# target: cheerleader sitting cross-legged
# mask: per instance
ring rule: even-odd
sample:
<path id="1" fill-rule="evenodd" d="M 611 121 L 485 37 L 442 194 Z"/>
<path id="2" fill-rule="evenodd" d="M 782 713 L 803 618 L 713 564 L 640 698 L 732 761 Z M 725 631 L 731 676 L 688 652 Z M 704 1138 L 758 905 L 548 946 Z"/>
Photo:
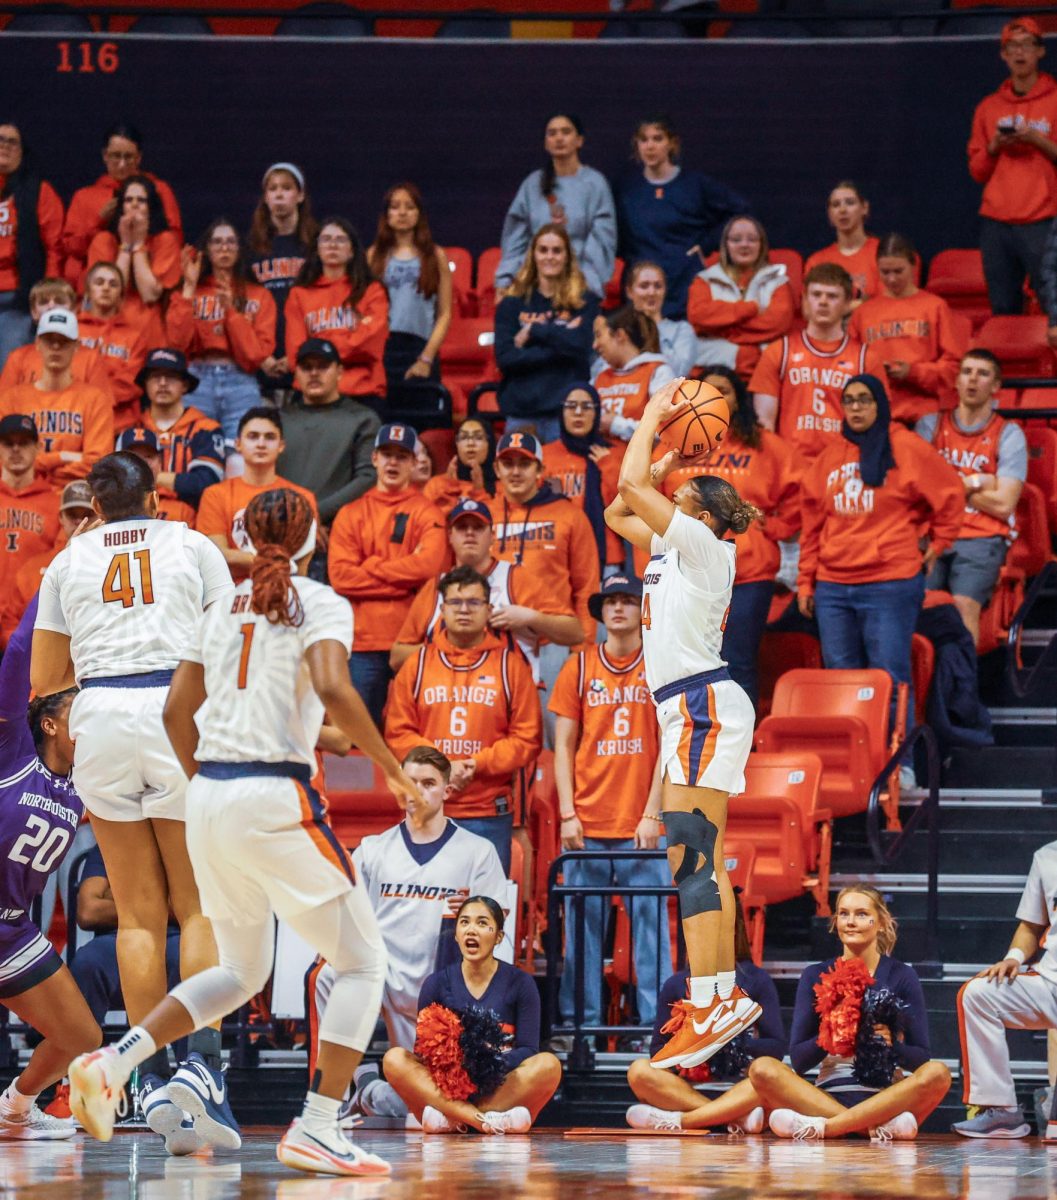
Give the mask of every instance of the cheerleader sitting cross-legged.
<path id="1" fill-rule="evenodd" d="M 896 924 L 879 893 L 869 886 L 853 886 L 839 892 L 831 924 L 843 946 L 842 956 L 806 968 L 799 982 L 790 1037 L 791 1069 L 774 1058 L 758 1058 L 749 1067 L 749 1079 L 770 1115 L 770 1128 L 777 1136 L 799 1140 L 820 1140 L 867 1132 L 873 1141 L 914 1140 L 920 1125 L 942 1101 L 950 1088 L 951 1076 L 945 1064 L 930 1059 L 926 1006 L 920 982 L 912 968 L 889 956 L 896 939 Z M 801 1076 L 819 1063 L 817 1087 Z"/>

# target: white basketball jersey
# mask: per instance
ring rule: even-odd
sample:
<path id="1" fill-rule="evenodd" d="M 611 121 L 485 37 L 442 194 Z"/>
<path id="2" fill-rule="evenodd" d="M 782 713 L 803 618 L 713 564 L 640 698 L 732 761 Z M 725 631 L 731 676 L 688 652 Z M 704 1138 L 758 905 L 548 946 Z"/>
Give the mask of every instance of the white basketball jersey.
<path id="1" fill-rule="evenodd" d="M 1045 927 L 1046 931 L 1042 938 L 1045 950 L 1035 969 L 1050 982 L 1057 983 L 1057 840 L 1044 845 L 1034 854 L 1029 874 L 1016 915 L 1018 920 Z"/>
<path id="2" fill-rule="evenodd" d="M 734 543 L 721 541 L 704 523 L 676 510 L 664 537 L 654 534 L 651 547 L 652 556 L 645 570 L 642 614 L 643 640 L 647 681 L 652 693 L 665 685 L 725 666 L 721 653 L 722 637 L 731 598 L 735 569 Z"/>
<path id="3" fill-rule="evenodd" d="M 502 560 L 496 560 L 491 571 L 486 575 L 489 585 L 489 602 L 493 611 L 498 611 L 515 603 L 511 593 L 511 571 L 515 564 Z M 534 638 L 515 635 L 515 640 L 525 656 L 531 668 L 534 682 L 538 685 L 540 680 L 539 645 Z M 438 590 L 433 614 L 427 627 L 427 633 L 432 633 L 442 620 L 442 598 Z"/>
<path id="4" fill-rule="evenodd" d="M 174 669 L 183 655 L 205 607 L 232 590 L 231 574 L 220 550 L 209 539 L 178 522 L 141 518 L 109 523 L 73 538 L 47 569 L 41 585 L 36 627 L 71 636 L 71 656 L 77 681 Z"/>
<path id="5" fill-rule="evenodd" d="M 325 709 L 313 687 L 305 653 L 315 643 L 326 640 L 339 641 L 347 657 L 351 651 L 353 623 L 351 605 L 325 585 L 296 575 L 293 581 L 301 600 L 305 618 L 299 626 L 276 625 L 249 609 L 253 583 L 248 579 L 236 587 L 230 601 L 216 605 L 200 619 L 198 631 L 180 657 L 204 664 L 207 699 L 195 716 L 200 735 L 196 758 L 200 761 L 237 762 L 298 762 L 316 769 L 315 750 Z"/>

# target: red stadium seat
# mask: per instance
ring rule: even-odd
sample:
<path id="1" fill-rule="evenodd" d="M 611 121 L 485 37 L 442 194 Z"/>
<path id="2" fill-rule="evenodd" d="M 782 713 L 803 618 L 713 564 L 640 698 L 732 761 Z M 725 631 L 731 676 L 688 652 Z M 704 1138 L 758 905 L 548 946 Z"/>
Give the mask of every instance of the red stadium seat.
<path id="1" fill-rule="evenodd" d="M 481 253 L 477 262 L 476 285 L 477 311 L 480 316 L 487 317 L 495 313 L 496 301 L 495 274 L 502 256 L 501 247 L 490 247 Z"/>
<path id="2" fill-rule="evenodd" d="M 433 464 L 434 474 L 443 473 L 447 468 L 448 464 L 455 453 L 455 431 L 451 428 L 446 429 L 435 429 L 422 431 L 419 435 L 429 454 Z"/>
<path id="3" fill-rule="evenodd" d="M 724 863 L 732 886 L 740 890 L 740 899 L 751 949 L 752 959 L 758 965 L 762 965 L 765 929 L 766 900 L 757 882 L 757 848 L 750 843 L 724 836 Z M 674 957 L 678 943 L 674 936 L 671 941 Z"/>
<path id="4" fill-rule="evenodd" d="M 622 289 L 623 276 L 625 267 L 624 260 L 616 256 L 612 274 L 606 285 L 602 305 L 603 310 L 619 308 L 625 301 Z"/>
<path id="5" fill-rule="evenodd" d="M 831 814 L 820 802 L 823 764 L 817 753 L 797 752 L 751 753 L 746 766 L 746 790 L 740 795 L 730 797 L 724 847 L 729 857 L 728 843 L 755 847 L 755 859 L 752 874 L 752 891 L 768 905 L 797 897 L 806 890 L 813 893 L 818 913 L 827 916 L 831 851 Z"/>
<path id="6" fill-rule="evenodd" d="M 362 755 L 354 752 L 344 757 L 328 754 L 322 756 L 328 816 L 332 827 L 342 844 L 351 850 L 366 836 L 383 832 L 402 820 L 403 815 L 394 797 L 385 785 L 380 772 L 371 761 Z"/>
<path id="7" fill-rule="evenodd" d="M 451 384 L 467 393 L 481 382 L 496 378 L 498 374 L 493 353 L 494 339 L 494 328 L 492 316 L 469 318 L 458 318 L 453 321 L 441 349 L 441 375 L 445 384 Z"/>
<path id="8" fill-rule="evenodd" d="M 1002 567 L 990 602 L 981 612 L 979 638 L 977 644 L 977 655 L 982 656 L 1007 645 L 1007 636 L 1016 614 L 1024 599 L 1025 587 L 1025 577 L 1023 571 L 1007 564 Z"/>
<path id="9" fill-rule="evenodd" d="M 1049 417 L 1035 418 L 1032 413 L 1039 410 L 1057 410 L 1057 388 L 1036 387 L 1023 389 L 1019 392 L 1015 406 L 1023 412 L 1023 417 L 1018 413 L 1017 419 L 1027 428 L 1041 426 L 1057 426 L 1057 418 Z M 1000 401 L 1000 407 L 1006 406 L 1004 401 Z"/>
<path id="10" fill-rule="evenodd" d="M 1050 535 L 1057 535 L 1057 430 L 1043 426 L 1030 425 L 1024 429 L 1028 447 L 1028 482 L 1040 489 L 1046 504 Z"/>
<path id="11" fill-rule="evenodd" d="M 949 249 L 938 253 L 931 261 L 926 286 L 928 290 L 944 298 L 953 309 L 969 320 L 974 328 L 980 327 L 992 314 L 982 264 L 981 252 L 977 249 Z"/>
<path id="12" fill-rule="evenodd" d="M 474 292 L 472 277 L 473 271 L 473 261 L 469 250 L 462 247 L 446 247 L 445 252 L 452 273 L 454 312 L 462 317 L 472 317 L 477 315 L 476 296 Z"/>
<path id="13" fill-rule="evenodd" d="M 763 719 L 771 710 L 772 699 L 776 682 L 786 671 L 797 668 L 818 669 L 822 667 L 821 649 L 818 639 L 806 633 L 783 632 L 765 632 L 761 640 L 758 656 L 758 675 L 759 687 L 758 716 Z"/>
<path id="14" fill-rule="evenodd" d="M 1046 333 L 1049 324 L 1047 316 L 996 316 L 989 318 L 978 332 L 975 341 L 978 348 L 990 349 L 999 359 L 1005 376 L 1049 377 L 1057 373 L 1057 363 L 1047 342 Z"/>
<path id="15" fill-rule="evenodd" d="M 1006 567 L 1021 571 L 1028 579 L 1038 574 L 1053 556 L 1048 517 L 1047 502 L 1040 488 L 1028 481 L 1024 486 L 1016 511 L 1017 533 L 1006 560 Z"/>
<path id="16" fill-rule="evenodd" d="M 561 852 L 559 810 L 554 774 L 553 751 L 543 750 L 537 760 L 530 797 L 527 824 L 530 839 L 534 849 L 533 888 L 533 928 L 541 933 L 547 928 L 547 895 L 548 879 L 551 866 Z"/>
<path id="17" fill-rule="evenodd" d="M 931 685 L 935 662 L 935 652 L 932 642 L 922 635 L 916 633 L 912 635 L 911 657 L 912 677 L 915 700 L 914 724 L 921 724 L 925 722 L 928 695 Z"/>
<path id="18" fill-rule="evenodd" d="M 871 786 L 891 753 L 889 737 L 889 708 L 892 697 L 892 679 L 884 670 L 815 670 L 797 669 L 784 673 L 775 687 L 771 714 L 761 723 L 756 732 L 755 749 L 769 753 L 801 751 L 817 753 L 823 764 L 821 803 L 836 818 L 865 810 Z M 897 822 L 898 782 L 885 800 L 890 826 Z"/>

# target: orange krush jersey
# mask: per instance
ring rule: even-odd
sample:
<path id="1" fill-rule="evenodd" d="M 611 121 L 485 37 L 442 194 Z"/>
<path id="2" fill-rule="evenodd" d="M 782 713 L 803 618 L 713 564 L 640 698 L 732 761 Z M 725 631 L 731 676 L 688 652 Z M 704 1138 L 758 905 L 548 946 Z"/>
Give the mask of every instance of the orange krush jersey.
<path id="1" fill-rule="evenodd" d="M 354 651 L 390 651 L 415 596 L 422 586 L 437 576 L 449 559 L 443 514 L 412 487 L 400 492 L 386 492 L 376 487 L 340 509 L 332 525 L 328 556 L 328 573 L 332 588 L 352 601 L 354 616 Z"/>
<path id="2" fill-rule="evenodd" d="M 112 403 L 109 393 L 86 384 L 74 382 L 68 388 L 57 392 L 43 392 L 34 384 L 22 384 L 0 394 L 0 417 L 12 414 L 24 414 L 34 418 L 40 435 L 40 451 L 36 460 L 36 471 L 45 476 L 50 486 L 62 485 L 74 479 L 86 477 L 96 461 L 113 450 L 115 436 Z M 76 452 L 82 456 L 77 462 L 63 461 L 62 452 Z"/>
<path id="3" fill-rule="evenodd" d="M 778 397 L 777 433 L 803 457 L 813 458 L 835 438 L 840 438 L 842 421 L 841 392 L 850 378 L 867 370 L 884 378 L 883 366 L 876 352 L 845 335 L 837 342 L 813 343 L 804 330 L 794 332 L 767 346 L 754 372 L 749 385 L 752 392 Z"/>
<path id="4" fill-rule="evenodd" d="M 181 350 L 192 360 L 209 353 L 228 355 L 242 371 L 253 374 L 275 349 L 276 306 L 271 294 L 258 283 L 245 284 L 245 304 L 242 311 L 226 306 L 217 296 L 215 283 L 211 277 L 199 285 L 191 302 L 185 299 L 181 292 L 175 292 L 170 299 L 166 320 L 168 345 Z"/>
<path id="5" fill-rule="evenodd" d="M 932 441 L 933 446 L 963 478 L 973 474 L 998 474 L 999 445 L 1006 420 L 995 413 L 982 428 L 966 434 L 955 423 L 951 413 L 942 413 L 939 417 Z M 966 504 L 959 539 L 1001 536 L 1012 539 L 1015 526 L 1014 519 L 1002 520 Z"/>
<path id="6" fill-rule="evenodd" d="M 10 351 L 0 376 L 0 393 L 19 384 L 30 384 L 39 379 L 43 370 L 43 362 L 34 341 Z M 75 382 L 86 383 L 103 390 L 110 389 L 110 381 L 106 365 L 98 352 L 82 343 L 82 347 L 76 351 L 70 368 Z M 79 324 L 84 320 L 83 314 L 78 316 Z"/>
<path id="7" fill-rule="evenodd" d="M 36 220 L 44 257 L 44 276 L 51 277 L 59 276 L 61 261 L 61 236 L 64 214 L 62 202 L 50 183 L 40 182 L 35 214 L 31 217 Z M 20 280 L 17 257 L 17 231 L 22 215 L 18 213 L 15 198 L 9 196 L 0 198 L 0 292 L 14 291 L 24 284 L 27 289 L 37 280 Z M 7 176 L 0 173 L 0 194 L 6 186 Z"/>
<path id="8" fill-rule="evenodd" d="M 587 608 L 588 599 L 597 589 L 600 575 L 598 551 L 591 525 L 582 511 L 562 495 L 541 489 L 536 498 L 527 505 L 511 503 L 500 491 L 490 505 L 494 532 L 492 552 L 496 557 L 525 566 L 565 612 L 573 611 L 580 619 L 587 639 L 592 640 L 595 626 Z"/>
<path id="9" fill-rule="evenodd" d="M 506 648 L 498 639 L 487 633 L 481 644 L 469 650 L 458 650 L 440 630 L 435 639 L 404 664 L 391 686 L 385 726 L 386 741 L 400 760 L 416 745 L 434 745 L 451 760 L 474 759 L 475 773 L 469 784 L 446 801 L 446 810 L 454 819 L 513 814 L 517 825 L 524 821 L 523 796 L 542 742 L 542 717 L 538 693 L 528 665 L 518 651 Z"/>
<path id="10" fill-rule="evenodd" d="M 560 492 L 583 511 L 585 502 L 586 475 L 587 463 L 583 457 L 570 451 L 559 440 L 543 446 L 544 463 L 543 475 L 555 484 Z M 602 504 L 607 507 L 617 495 L 620 466 L 625 443 L 618 443 L 618 447 L 609 447 L 598 465 L 601 478 Z M 624 560 L 624 544 L 622 539 L 607 527 L 606 532 L 606 563 L 621 564 Z"/>
<path id="11" fill-rule="evenodd" d="M 939 554 L 949 548 L 960 534 L 964 505 L 964 488 L 959 476 L 926 441 L 894 423 L 888 431 L 895 464 L 880 487 L 866 487 L 860 476 L 859 447 L 841 437 L 826 447 L 806 470 L 801 481 L 802 527 L 798 585 L 799 592 L 813 593 L 817 579 L 846 585 L 909 579 L 922 570 L 921 542 L 924 537 Z"/>
<path id="12" fill-rule="evenodd" d="M 867 301 L 854 312 L 848 325 L 850 336 L 877 350 L 883 362 L 902 361 L 910 365 L 909 377 L 901 381 L 882 374 L 890 398 L 892 417 L 905 422 L 912 422 L 928 411 L 935 411 L 942 401 L 954 401 L 956 397 L 954 386 L 961 358 L 968 347 L 965 331 L 958 326 L 946 301 L 924 290 L 918 290 L 911 296 L 897 298 L 880 296 Z"/>
<path id="13" fill-rule="evenodd" d="M 824 263 L 832 263 L 840 266 L 850 274 L 853 284 L 853 298 L 857 300 L 869 299 L 881 293 L 880 277 L 876 259 L 879 239 L 875 237 L 868 237 L 862 247 L 851 255 L 845 255 L 836 242 L 812 254 L 806 261 L 804 267 L 805 276 L 814 266 Z"/>
<path id="14" fill-rule="evenodd" d="M 244 517 L 246 507 L 255 496 L 274 488 L 289 488 L 299 493 L 309 502 L 318 525 L 318 509 L 314 495 L 302 487 L 278 476 L 269 484 L 251 485 L 241 477 L 227 479 L 206 488 L 202 494 L 194 527 L 206 536 L 226 537 L 229 548 L 243 550 L 248 548 L 249 540 L 245 530 Z M 248 573 L 245 569 L 232 567 L 232 575 L 236 582 L 246 579 Z"/>
<path id="15" fill-rule="evenodd" d="M 627 659 L 610 658 L 604 645 L 591 645 L 564 663 L 556 681 L 549 705 L 551 713 L 577 721 L 581 728 L 574 761 L 574 807 L 586 837 L 630 839 L 634 836 L 652 787 L 658 752 L 659 728 L 654 704 L 645 680 L 642 649 Z"/>
<path id="16" fill-rule="evenodd" d="M 731 427 L 721 444 L 692 469 L 685 469 L 666 480 L 665 491 L 671 498 L 678 483 L 694 475 L 712 474 L 728 480 L 744 499 L 764 512 L 764 522 L 754 522 L 746 533 L 735 536 L 728 533 L 727 539 L 736 542 L 736 584 L 774 580 L 780 565 L 778 542 L 792 537 L 800 527 L 799 466 L 794 451 L 776 434 L 761 429 L 760 445 L 752 448 L 739 440 Z"/>
<path id="17" fill-rule="evenodd" d="M 314 285 L 291 288 L 285 307 L 285 350 L 289 363 L 294 364 L 299 347 L 309 337 L 325 338 L 333 343 L 340 354 L 343 367 L 341 393 L 347 395 L 385 395 L 385 374 L 382 359 L 388 332 L 388 294 L 380 283 L 372 282 L 355 306 L 349 304 L 350 286 L 346 278 L 331 281 L 322 276 Z"/>

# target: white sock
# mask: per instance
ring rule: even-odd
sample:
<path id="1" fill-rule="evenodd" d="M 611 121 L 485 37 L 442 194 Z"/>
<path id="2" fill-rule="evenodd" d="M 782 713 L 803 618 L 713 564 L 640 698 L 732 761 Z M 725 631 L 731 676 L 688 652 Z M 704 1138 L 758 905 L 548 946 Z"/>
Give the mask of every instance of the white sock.
<path id="1" fill-rule="evenodd" d="M 720 971 L 716 976 L 717 984 L 717 992 L 720 999 L 723 1000 L 729 999 L 735 986 L 736 975 L 734 971 L 724 972 Z"/>
<path id="2" fill-rule="evenodd" d="M 131 1028 L 121 1040 L 114 1046 L 122 1066 L 130 1075 L 133 1069 L 143 1063 L 155 1053 L 157 1048 L 153 1038 L 143 1027 L 137 1026 Z"/>
<path id="3" fill-rule="evenodd" d="M 4 1092 L 2 1098 L 4 1107 L 13 1114 L 22 1115 L 28 1113 L 37 1098 L 37 1094 L 25 1095 L 16 1088 L 16 1081 L 12 1082 Z"/>
<path id="4" fill-rule="evenodd" d="M 712 1001 L 717 991 L 717 976 L 711 976 L 690 977 L 690 1000 L 695 1008 L 706 1008 Z"/>
<path id="5" fill-rule="evenodd" d="M 336 1129 L 341 1107 L 341 1101 L 322 1096 L 310 1090 L 306 1096 L 302 1114 L 302 1125 L 311 1132 L 321 1134 L 329 1133 L 333 1134 Z"/>

